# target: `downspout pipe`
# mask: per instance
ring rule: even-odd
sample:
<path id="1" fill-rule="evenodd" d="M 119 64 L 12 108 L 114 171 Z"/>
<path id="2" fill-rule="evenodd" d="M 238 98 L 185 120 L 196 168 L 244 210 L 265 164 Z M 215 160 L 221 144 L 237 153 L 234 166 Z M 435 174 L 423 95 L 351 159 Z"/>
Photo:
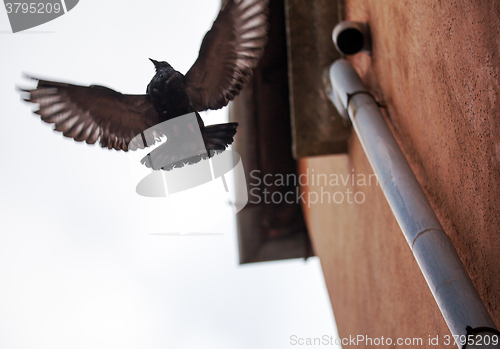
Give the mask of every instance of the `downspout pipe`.
<path id="1" fill-rule="evenodd" d="M 451 332 L 459 340 L 455 341 L 459 348 L 500 348 L 500 334 L 474 286 L 451 241 L 442 227 L 416 178 L 385 121 L 374 98 L 364 86 L 359 76 L 351 64 L 342 58 L 331 64 L 330 77 L 332 85 L 332 100 L 341 114 L 348 116 L 376 175 L 385 196 L 406 239 Z M 478 338 L 490 337 L 487 345 Z"/>

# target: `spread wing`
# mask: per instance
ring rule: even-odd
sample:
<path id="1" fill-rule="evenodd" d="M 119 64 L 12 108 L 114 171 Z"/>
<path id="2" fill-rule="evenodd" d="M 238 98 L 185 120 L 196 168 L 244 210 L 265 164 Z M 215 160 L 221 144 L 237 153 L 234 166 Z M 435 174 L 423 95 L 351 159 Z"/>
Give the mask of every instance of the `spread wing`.
<path id="1" fill-rule="evenodd" d="M 267 23 L 268 0 L 225 0 L 221 10 L 211 29 L 204 37 L 200 50 L 198 58 L 186 75 L 186 91 L 197 110 L 218 109 L 225 106 L 238 95 L 244 85 L 250 78 L 254 69 L 263 53 L 267 38 L 268 21 Z"/>
<path id="2" fill-rule="evenodd" d="M 98 139 L 101 146 L 113 149 L 127 151 L 131 140 L 137 135 L 159 122 L 157 113 L 146 95 L 125 95 L 103 86 L 92 85 L 88 87 L 31 78 L 39 82 L 35 89 L 22 89 L 21 92 L 30 94 L 24 98 L 25 101 L 39 104 L 39 110 L 35 111 L 45 122 L 55 124 L 55 130 L 62 132 L 64 136 L 72 138 L 76 141 L 80 142 L 84 141 L 89 144 L 94 144 Z M 141 141 L 130 144 L 130 149 L 143 148 Z M 147 145 L 154 144 L 154 139 L 149 139 Z M 153 138 L 158 135 L 149 134 L 149 138 Z"/>

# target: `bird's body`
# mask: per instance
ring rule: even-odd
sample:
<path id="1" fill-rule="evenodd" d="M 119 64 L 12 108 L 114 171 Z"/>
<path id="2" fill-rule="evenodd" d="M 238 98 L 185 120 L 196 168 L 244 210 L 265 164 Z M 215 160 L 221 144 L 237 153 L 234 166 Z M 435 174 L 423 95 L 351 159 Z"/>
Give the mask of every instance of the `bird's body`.
<path id="1" fill-rule="evenodd" d="M 168 63 L 151 60 L 155 65 L 156 73 L 147 87 L 146 93 L 160 117 L 160 121 L 164 121 L 195 111 L 186 92 L 185 85 L 185 76 L 171 67 Z"/>
<path id="2" fill-rule="evenodd" d="M 163 157 L 168 158 L 171 164 L 161 167 L 166 170 L 183 165 L 182 158 L 184 149 L 190 148 L 195 126 L 199 126 L 206 151 L 206 157 L 223 150 L 233 142 L 237 124 L 233 123 L 205 126 L 198 112 L 222 108 L 239 93 L 252 74 L 263 52 L 264 47 L 267 42 L 267 4 L 269 0 L 226 0 L 210 31 L 204 37 L 198 58 L 189 71 L 184 75 L 176 70 L 168 63 L 151 60 L 155 65 L 156 73 L 147 87 L 145 95 L 126 95 L 105 87 L 96 85 L 82 86 L 32 78 L 39 82 L 35 89 L 22 89 L 30 95 L 24 99 L 29 102 L 38 103 L 40 107 L 35 113 L 39 114 L 44 122 L 55 124 L 55 130 L 62 132 L 64 136 L 92 144 L 99 140 L 100 146 L 112 149 L 128 151 L 154 144 L 157 137 L 163 135 L 167 136 L 167 143 L 159 147 L 164 153 Z M 163 130 L 164 134 L 153 134 L 142 144 L 133 144 L 133 140 L 138 135 L 158 124 L 192 112 L 196 113 L 198 125 L 187 124 L 182 127 L 175 126 Z"/>

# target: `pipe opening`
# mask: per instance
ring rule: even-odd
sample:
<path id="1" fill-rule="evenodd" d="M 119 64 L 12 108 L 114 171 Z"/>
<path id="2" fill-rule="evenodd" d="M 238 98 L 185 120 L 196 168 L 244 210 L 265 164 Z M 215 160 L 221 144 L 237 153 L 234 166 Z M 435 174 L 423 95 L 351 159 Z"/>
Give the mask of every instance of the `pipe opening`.
<path id="1" fill-rule="evenodd" d="M 343 53 L 347 55 L 352 55 L 357 53 L 361 51 L 365 44 L 363 33 L 361 33 L 358 29 L 352 28 L 347 28 L 339 33 L 337 39 L 337 45 L 339 49 Z"/>

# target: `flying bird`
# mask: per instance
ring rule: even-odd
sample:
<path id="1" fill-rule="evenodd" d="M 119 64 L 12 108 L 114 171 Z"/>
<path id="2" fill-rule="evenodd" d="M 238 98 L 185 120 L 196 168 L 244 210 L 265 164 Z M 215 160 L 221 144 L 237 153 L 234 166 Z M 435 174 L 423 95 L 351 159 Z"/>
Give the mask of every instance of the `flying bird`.
<path id="1" fill-rule="evenodd" d="M 149 154 L 163 159 L 161 169 L 167 170 L 196 162 L 223 151 L 232 143 L 238 123 L 230 123 L 206 126 L 198 113 L 209 109 L 220 109 L 236 97 L 250 78 L 262 55 L 267 41 L 267 28 L 268 0 L 225 0 L 212 27 L 203 39 L 197 60 L 185 75 L 177 71 L 167 62 L 150 59 L 154 64 L 156 73 L 148 85 L 144 95 L 123 94 L 107 87 L 97 85 L 83 86 L 28 77 L 38 82 L 35 89 L 21 89 L 25 101 L 39 104 L 39 109 L 33 113 L 40 115 L 42 121 L 56 125 L 54 129 L 77 141 L 92 144 L 98 142 L 104 148 L 126 151 L 152 145 L 162 136 L 167 136 L 167 142 Z M 145 135 L 144 131 L 165 121 L 194 112 L 198 125 L 187 123 L 161 129 Z M 196 127 L 200 130 L 206 152 L 186 160 L 184 154 L 195 146 L 193 139 Z M 148 167 L 160 169 L 145 158 L 141 161 Z M 142 135 L 143 142 L 134 142 L 136 135 Z"/>

